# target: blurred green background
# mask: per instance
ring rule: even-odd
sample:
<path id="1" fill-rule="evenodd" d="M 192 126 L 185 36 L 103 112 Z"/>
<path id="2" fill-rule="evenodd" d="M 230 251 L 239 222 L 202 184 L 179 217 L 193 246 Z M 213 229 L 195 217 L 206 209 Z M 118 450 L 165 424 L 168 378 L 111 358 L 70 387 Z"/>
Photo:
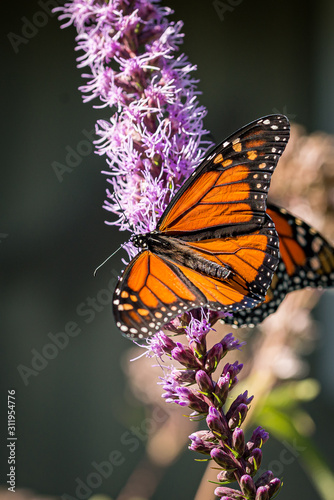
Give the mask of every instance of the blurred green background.
<path id="1" fill-rule="evenodd" d="M 60 30 L 60 24 L 54 15 L 24 43 L 18 45 L 16 54 L 7 36 L 9 32 L 22 35 L 22 26 L 41 9 L 37 1 L 17 1 L 3 7 L 2 62 L 1 94 L 2 102 L 2 168 L 0 225 L 1 295 L 1 434 L 6 431 L 6 395 L 8 389 L 16 389 L 17 419 L 17 487 L 30 488 L 43 495 L 75 495 L 76 477 L 84 480 L 92 470 L 92 463 L 106 460 L 112 450 L 122 451 L 125 462 L 94 491 L 115 498 L 144 452 L 144 444 L 131 453 L 119 440 L 129 426 L 146 416 L 140 405 L 132 406 L 126 393 L 125 377 L 121 367 L 124 354 L 132 345 L 115 329 L 110 304 L 110 293 L 101 292 L 122 268 L 121 251 L 93 278 L 93 269 L 128 237 L 103 223 L 111 215 L 101 209 L 105 195 L 104 159 L 93 154 L 88 146 L 77 160 L 78 165 L 59 182 L 52 167 L 54 161 L 64 164 L 69 148 L 78 149 L 98 118 L 110 116 L 108 110 L 93 109 L 90 103 L 84 105 L 78 88 L 83 82 L 75 61 L 74 29 Z M 312 131 L 320 129 L 334 134 L 334 3 L 329 0 L 315 2 L 250 0 L 224 2 L 231 7 L 220 19 L 213 2 L 172 0 L 164 3 L 175 10 L 174 20 L 184 20 L 185 42 L 182 49 L 198 67 L 196 78 L 200 78 L 201 102 L 209 111 L 204 123 L 217 141 L 253 119 L 274 112 L 283 112 Z M 334 351 L 332 326 L 324 327 L 317 349 L 310 358 L 311 372 L 324 385 L 321 395 L 308 407 L 318 426 L 316 440 L 329 464 L 333 466 L 333 432 L 330 427 L 334 417 L 332 356 Z M 168 471 L 152 499 L 193 498 L 204 466 L 195 462 L 191 452 L 186 451 Z M 19 364 L 30 368 L 34 354 L 50 343 L 50 335 L 71 328 L 70 322 L 77 324 L 76 336 L 38 371 L 27 374 L 24 381 L 18 370 Z M 284 472 L 285 486 L 282 498 L 290 500 L 298 496 L 306 500 L 320 498 L 295 460 Z M 328 324 L 333 325 L 333 295 L 327 294 L 320 307 Z M 266 462 L 273 461 L 283 446 L 272 439 L 265 447 Z M 0 448 L 1 483 L 5 484 L 7 449 L 3 443 Z M 88 308 L 93 311 L 93 300 L 98 297 L 98 310 L 85 314 Z"/>

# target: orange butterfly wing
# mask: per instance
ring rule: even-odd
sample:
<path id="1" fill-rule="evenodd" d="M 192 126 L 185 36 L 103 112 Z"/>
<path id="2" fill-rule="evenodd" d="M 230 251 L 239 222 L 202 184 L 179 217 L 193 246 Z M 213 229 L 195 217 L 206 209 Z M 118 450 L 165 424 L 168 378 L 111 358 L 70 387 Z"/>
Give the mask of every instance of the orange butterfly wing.
<path id="1" fill-rule="evenodd" d="M 117 325 L 127 336 L 140 338 L 151 334 L 160 329 L 174 317 L 188 310 L 203 306 L 213 310 L 232 311 L 253 307 L 262 300 L 278 262 L 278 252 L 275 238 L 273 238 L 272 254 L 268 255 L 267 244 L 268 236 L 274 233 L 272 222 L 268 221 L 265 227 L 257 232 L 256 246 L 252 240 L 253 234 L 224 239 L 207 240 L 189 244 L 187 250 L 197 258 L 206 258 L 209 263 L 221 265 L 229 270 L 226 278 L 221 279 L 206 275 L 186 266 L 146 250 L 137 255 L 126 269 L 116 291 L 113 306 Z M 231 271 L 238 268 L 238 273 Z"/>
<path id="2" fill-rule="evenodd" d="M 244 127 L 217 146 L 212 154 L 207 157 L 202 164 L 188 179 L 171 202 L 162 216 L 157 226 L 158 231 L 169 234 L 187 234 L 208 229 L 220 228 L 220 236 L 230 236 L 261 228 L 265 221 L 266 200 L 272 174 L 289 138 L 289 123 L 285 116 L 279 115 L 273 115 L 258 120 Z"/>
<path id="3" fill-rule="evenodd" d="M 308 287 L 317 288 L 326 288 L 334 286 L 334 248 L 316 230 L 300 219 L 294 216 L 286 210 L 270 204 L 267 211 L 274 223 L 279 236 L 280 262 L 269 289 L 264 302 L 253 309 L 241 311 L 233 315 L 233 318 L 225 318 L 224 322 L 240 326 L 253 326 L 261 322 L 269 315 L 275 312 L 287 294 L 292 291 Z"/>
<path id="4" fill-rule="evenodd" d="M 206 261 L 233 271 L 224 279 L 224 283 L 230 288 L 240 289 L 241 285 L 243 294 L 251 296 L 258 301 L 262 301 L 266 294 L 272 280 L 273 275 L 279 261 L 279 256 L 276 235 L 272 221 L 268 218 L 267 222 L 262 229 L 249 234 L 232 237 L 191 242 L 187 244 L 194 252 L 198 257 L 208 260 Z M 240 309 L 242 302 L 233 301 L 230 310 Z"/>
<path id="5" fill-rule="evenodd" d="M 141 337 L 160 329 L 161 325 L 169 321 L 174 316 L 183 312 L 188 309 L 196 307 L 198 300 L 205 301 L 205 297 L 198 292 L 197 296 L 192 290 L 192 285 L 179 271 L 177 266 L 171 265 L 162 258 L 149 251 L 143 251 L 136 256 L 127 267 L 115 291 L 113 305 L 113 310 L 117 326 L 129 337 Z"/>

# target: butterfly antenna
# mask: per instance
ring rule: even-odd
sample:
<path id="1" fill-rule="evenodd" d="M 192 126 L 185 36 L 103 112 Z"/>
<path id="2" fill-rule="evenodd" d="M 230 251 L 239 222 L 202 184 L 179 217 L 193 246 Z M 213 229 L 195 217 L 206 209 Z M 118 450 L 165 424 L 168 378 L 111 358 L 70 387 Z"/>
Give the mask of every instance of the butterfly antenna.
<path id="1" fill-rule="evenodd" d="M 125 212 L 120 203 L 118 198 L 114 195 L 114 198 L 118 204 L 123 216 L 125 220 L 128 224 L 129 228 L 133 228 L 131 229 L 130 229 L 134 234 L 135 232 L 135 230 L 133 224 L 131 224 L 128 218 L 125 213 Z"/>
<path id="2" fill-rule="evenodd" d="M 120 210 L 122 213 L 122 214 L 129 226 L 133 228 L 132 231 L 135 232 L 134 229 L 133 225 L 130 222 L 126 215 L 124 210 L 121 205 L 118 199 L 114 193 L 114 198 L 119 206 Z M 121 246 L 103 261 L 95 270 L 93 274 L 95 277 L 97 272 L 111 257 L 112 257 L 122 248 L 122 244 Z"/>
<path id="3" fill-rule="evenodd" d="M 95 277 L 98 270 L 112 257 L 122 248 L 122 245 L 116 250 L 101 263 L 95 270 L 93 274 L 94 276 Z"/>

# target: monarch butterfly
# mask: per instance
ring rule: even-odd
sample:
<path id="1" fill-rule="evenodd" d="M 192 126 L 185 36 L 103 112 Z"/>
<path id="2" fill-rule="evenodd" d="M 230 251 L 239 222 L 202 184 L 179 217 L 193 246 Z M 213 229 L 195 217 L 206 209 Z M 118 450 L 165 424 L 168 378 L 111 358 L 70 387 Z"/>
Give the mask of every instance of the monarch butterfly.
<path id="1" fill-rule="evenodd" d="M 150 336 L 175 317 L 186 311 L 203 306 L 209 309 L 234 313 L 246 309 L 253 308 L 264 301 L 279 262 L 278 236 L 273 223 L 266 211 L 267 194 L 272 174 L 288 141 L 290 129 L 288 119 L 282 115 L 269 115 L 246 125 L 217 146 L 191 175 L 171 201 L 161 217 L 154 231 L 143 235 L 133 235 L 130 239 L 135 246 L 142 249 L 126 268 L 115 289 L 113 300 L 113 310 L 117 326 L 129 338 L 140 338 Z"/>
<path id="2" fill-rule="evenodd" d="M 287 293 L 301 288 L 312 287 L 326 288 L 334 285 L 334 249 L 316 230 L 300 219 L 295 217 L 285 209 L 269 204 L 267 209 L 267 213 L 273 221 L 279 237 L 280 261 L 264 302 L 253 309 L 236 312 L 232 317 L 225 317 L 222 321 L 236 327 L 245 326 L 252 327 L 261 322 L 269 315 L 275 312 Z"/>

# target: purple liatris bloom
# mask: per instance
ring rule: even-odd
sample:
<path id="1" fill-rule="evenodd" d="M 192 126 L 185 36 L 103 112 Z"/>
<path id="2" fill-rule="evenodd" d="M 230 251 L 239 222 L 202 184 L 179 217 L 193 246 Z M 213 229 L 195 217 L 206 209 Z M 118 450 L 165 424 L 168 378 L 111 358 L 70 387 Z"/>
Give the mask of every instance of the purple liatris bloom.
<path id="1" fill-rule="evenodd" d="M 164 335 L 159 334 L 150 345 L 151 353 L 155 353 L 162 358 L 164 354 L 179 362 L 179 367 L 168 371 L 161 383 L 165 391 L 163 395 L 167 403 L 175 403 L 190 410 L 190 418 L 196 420 L 206 420 L 207 429 L 195 432 L 189 436 L 191 441 L 189 448 L 203 454 L 216 463 L 221 469 L 217 477 L 221 485 L 216 488 L 215 493 L 218 497 L 243 500 L 252 499 L 271 499 L 281 487 L 281 480 L 274 477 L 271 471 L 267 471 L 257 478 L 262 459 L 262 446 L 269 438 L 268 434 L 261 426 L 255 429 L 247 442 L 241 426 L 246 417 L 253 398 L 246 391 L 227 403 L 231 390 L 238 382 L 238 376 L 243 366 L 237 362 L 224 364 L 218 378 L 214 376 L 220 362 L 228 352 L 240 348 L 241 344 L 230 333 L 210 349 L 206 349 L 206 339 L 210 331 L 209 314 L 204 315 L 202 322 L 193 318 L 185 328 L 187 344 L 176 343 L 172 340 L 166 343 Z M 226 484 L 237 481 L 240 489 L 236 490 L 226 486 Z"/>
<path id="2" fill-rule="evenodd" d="M 147 232 L 155 228 L 157 220 L 179 187 L 201 160 L 211 144 L 203 139 L 206 133 L 202 122 L 207 110 L 198 103 L 197 81 L 191 76 L 196 67 L 191 65 L 185 55 L 177 53 L 183 38 L 181 21 L 175 23 L 167 20 L 173 10 L 160 6 L 157 0 L 136 0 L 129 2 L 122 0 L 103 2 L 96 0 L 74 0 L 56 9 L 62 12 L 59 18 L 64 21 L 63 28 L 73 23 L 78 30 L 77 49 L 82 52 L 78 59 L 78 67 L 85 68 L 87 72 L 83 75 L 88 82 L 80 88 L 85 102 L 95 99 L 99 100 L 97 107 L 111 107 L 114 113 L 109 120 L 99 120 L 95 131 L 100 138 L 96 141 L 98 154 L 105 155 L 109 169 L 106 173 L 109 186 L 104 208 L 118 215 L 117 225 L 124 229 L 136 228 L 136 232 Z"/>

